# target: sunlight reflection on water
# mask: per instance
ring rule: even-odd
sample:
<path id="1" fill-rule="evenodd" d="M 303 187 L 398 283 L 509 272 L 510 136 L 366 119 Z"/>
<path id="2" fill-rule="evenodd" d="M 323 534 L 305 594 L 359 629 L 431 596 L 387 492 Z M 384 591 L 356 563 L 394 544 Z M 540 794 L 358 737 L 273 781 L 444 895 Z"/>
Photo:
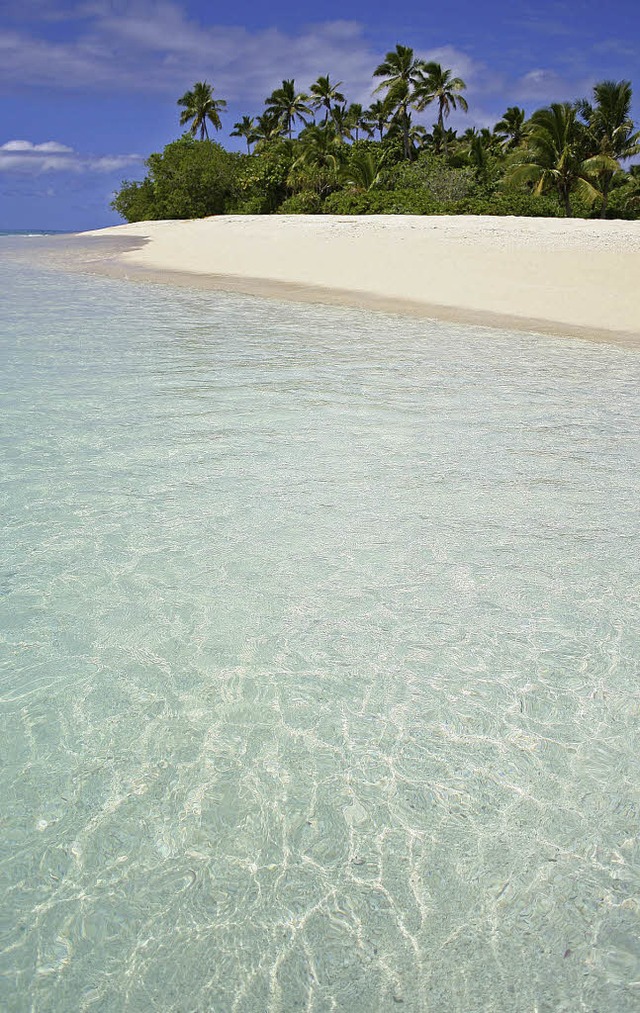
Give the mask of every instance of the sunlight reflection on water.
<path id="1" fill-rule="evenodd" d="M 625 1011 L 637 1010 L 639 984 L 637 659 L 638 355 L 623 349 L 376 315 L 30 271 L 4 262 L 3 356 L 3 505 L 9 538 L 0 580 L 4 663 L 1 683 L 4 950 L 0 1002 L 6 1010 L 366 1010 Z"/>

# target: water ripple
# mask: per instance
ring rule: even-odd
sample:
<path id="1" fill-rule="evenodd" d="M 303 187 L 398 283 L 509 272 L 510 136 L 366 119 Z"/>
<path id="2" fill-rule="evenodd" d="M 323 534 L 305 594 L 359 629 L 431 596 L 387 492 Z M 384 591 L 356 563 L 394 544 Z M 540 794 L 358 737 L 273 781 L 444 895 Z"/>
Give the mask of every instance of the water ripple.
<path id="1" fill-rule="evenodd" d="M 40 273 L 2 263 L 5 293 L 2 494 L 8 540 L 0 578 L 3 841 L 0 1003 L 7 1011 L 385 1011 L 635 1011 L 640 991 L 638 726 L 638 357 L 622 349 L 342 311 Z"/>

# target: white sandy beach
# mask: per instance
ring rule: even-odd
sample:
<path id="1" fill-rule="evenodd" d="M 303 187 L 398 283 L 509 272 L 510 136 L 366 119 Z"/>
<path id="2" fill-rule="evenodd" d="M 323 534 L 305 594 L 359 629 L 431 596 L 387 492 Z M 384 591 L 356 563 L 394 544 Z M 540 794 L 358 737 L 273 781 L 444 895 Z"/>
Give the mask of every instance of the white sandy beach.
<path id="1" fill-rule="evenodd" d="M 622 340 L 640 346 L 640 222 L 486 217 L 410 216 L 222 216 L 192 221 L 143 222 L 82 234 L 137 241 L 137 247 L 110 257 L 111 267 L 127 273 L 152 275 L 155 279 L 180 275 L 221 288 L 416 312 L 436 317 L 499 324 L 537 330 Z"/>

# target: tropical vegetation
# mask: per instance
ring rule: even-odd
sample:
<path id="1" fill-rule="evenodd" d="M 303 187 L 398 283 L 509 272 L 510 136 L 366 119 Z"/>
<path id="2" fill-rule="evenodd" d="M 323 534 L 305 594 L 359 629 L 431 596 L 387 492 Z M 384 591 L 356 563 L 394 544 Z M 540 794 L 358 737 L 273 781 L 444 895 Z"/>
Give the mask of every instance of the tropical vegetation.
<path id="1" fill-rule="evenodd" d="M 452 112 L 468 113 L 467 84 L 449 68 L 420 59 L 411 47 L 397 44 L 374 70 L 370 106 L 348 101 L 341 82 L 322 74 L 305 90 L 287 78 L 265 99 L 264 108 L 235 122 L 229 134 L 247 146 L 245 152 L 229 151 L 209 137 L 209 127 L 220 132 L 226 100 L 215 97 L 213 85 L 200 80 L 178 100 L 180 125 L 188 131 L 146 160 L 147 173 L 142 181 L 124 181 L 111 205 L 126 220 L 199 217 L 213 214 L 334 213 L 478 214 L 618 218 L 640 218 L 640 165 L 632 162 L 640 153 L 640 133 L 632 117 L 632 87 L 629 81 L 600 81 L 589 96 L 572 102 L 553 102 L 528 114 L 519 106 L 509 106 L 493 126 L 472 126 L 462 131 L 450 125 Z"/>

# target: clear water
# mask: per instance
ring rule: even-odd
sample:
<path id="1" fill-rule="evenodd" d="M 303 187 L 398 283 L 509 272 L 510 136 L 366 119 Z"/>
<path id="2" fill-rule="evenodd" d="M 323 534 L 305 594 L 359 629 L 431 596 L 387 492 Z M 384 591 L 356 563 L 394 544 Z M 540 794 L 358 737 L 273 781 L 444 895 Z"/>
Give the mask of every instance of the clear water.
<path id="1" fill-rule="evenodd" d="M 628 350 L 377 315 L 39 272 L 2 262 L 2 475 L 5 533 L 2 572 L 1 792 L 2 806 L 0 1008 L 10 1011 L 427 1011 L 636 1011 L 640 1003 L 638 558 L 640 356 Z"/>
<path id="2" fill-rule="evenodd" d="M 65 234 L 59 230 L 8 230 L 0 229 L 0 237 L 19 237 L 26 238 L 59 235 Z M 0 250 L 0 257 L 3 251 Z"/>

